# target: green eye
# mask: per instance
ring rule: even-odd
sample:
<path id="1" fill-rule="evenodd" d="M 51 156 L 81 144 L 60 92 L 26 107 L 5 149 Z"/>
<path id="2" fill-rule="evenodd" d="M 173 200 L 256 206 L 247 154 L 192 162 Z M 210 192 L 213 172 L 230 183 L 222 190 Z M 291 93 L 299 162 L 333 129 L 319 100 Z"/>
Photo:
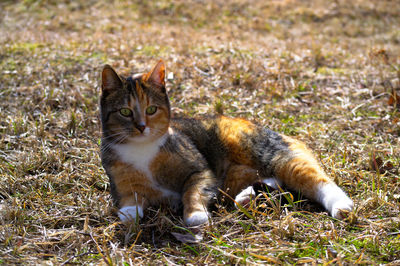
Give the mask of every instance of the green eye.
<path id="1" fill-rule="evenodd" d="M 120 114 L 127 117 L 132 115 L 132 111 L 130 109 L 126 108 L 123 108 L 119 110 Z"/>
<path id="2" fill-rule="evenodd" d="M 146 113 L 148 115 L 152 115 L 157 111 L 157 107 L 155 106 L 149 106 L 148 108 L 147 106 Z"/>

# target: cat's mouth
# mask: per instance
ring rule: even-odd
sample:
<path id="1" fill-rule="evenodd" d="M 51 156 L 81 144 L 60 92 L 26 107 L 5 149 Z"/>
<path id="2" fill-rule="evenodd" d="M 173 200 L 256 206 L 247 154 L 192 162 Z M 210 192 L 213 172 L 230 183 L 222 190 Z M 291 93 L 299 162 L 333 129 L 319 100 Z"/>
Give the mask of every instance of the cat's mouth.
<path id="1" fill-rule="evenodd" d="M 142 143 L 145 142 L 149 142 L 154 141 L 163 137 L 166 133 L 156 128 L 151 128 L 146 126 L 145 128 L 141 130 L 139 129 L 135 130 L 135 132 L 128 137 L 128 140 L 134 142 L 138 142 Z"/>
<path id="2" fill-rule="evenodd" d="M 133 134 L 130 135 L 129 140 L 136 142 L 143 142 L 153 140 L 155 136 L 154 137 L 149 127 L 143 126 L 136 126 L 135 130 L 134 130 Z"/>

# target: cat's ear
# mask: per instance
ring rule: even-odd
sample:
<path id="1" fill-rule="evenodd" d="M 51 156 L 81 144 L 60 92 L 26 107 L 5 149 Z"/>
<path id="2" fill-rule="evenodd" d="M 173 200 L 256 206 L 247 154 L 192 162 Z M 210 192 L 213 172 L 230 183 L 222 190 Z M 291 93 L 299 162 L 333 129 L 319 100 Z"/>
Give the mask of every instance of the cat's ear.
<path id="1" fill-rule="evenodd" d="M 122 82 L 118 75 L 110 65 L 105 65 L 102 72 L 102 91 L 111 91 L 122 87 Z"/>
<path id="2" fill-rule="evenodd" d="M 153 67 L 151 71 L 145 74 L 144 74 L 142 79 L 146 82 L 152 83 L 156 85 L 163 86 L 161 87 L 165 88 L 165 65 L 163 61 L 164 60 L 159 60 L 159 62 Z"/>

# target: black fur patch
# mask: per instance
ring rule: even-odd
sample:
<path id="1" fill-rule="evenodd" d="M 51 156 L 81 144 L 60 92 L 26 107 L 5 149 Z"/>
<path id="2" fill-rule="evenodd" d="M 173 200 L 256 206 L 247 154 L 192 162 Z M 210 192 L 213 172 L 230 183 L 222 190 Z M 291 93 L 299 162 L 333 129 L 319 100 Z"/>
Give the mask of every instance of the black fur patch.
<path id="1" fill-rule="evenodd" d="M 272 164 L 272 159 L 276 156 L 278 152 L 290 152 L 289 148 L 287 143 L 283 141 L 282 137 L 278 133 L 268 129 L 259 127 L 258 133 L 251 136 L 248 136 L 250 141 L 252 142 L 253 149 L 252 149 L 254 160 L 257 164 L 257 166 L 261 172 L 262 177 L 269 177 L 274 176 L 274 167 Z"/>

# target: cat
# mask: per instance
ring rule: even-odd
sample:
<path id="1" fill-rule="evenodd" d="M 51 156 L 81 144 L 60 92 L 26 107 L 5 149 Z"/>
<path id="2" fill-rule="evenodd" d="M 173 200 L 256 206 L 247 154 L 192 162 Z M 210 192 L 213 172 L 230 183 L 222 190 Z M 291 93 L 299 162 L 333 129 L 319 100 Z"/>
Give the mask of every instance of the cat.
<path id="1" fill-rule="evenodd" d="M 105 65 L 102 72 L 102 91 L 100 99 L 100 112 L 102 128 L 101 157 L 103 166 L 110 180 L 110 188 L 114 204 L 119 208 L 118 215 L 121 221 L 132 221 L 143 217 L 144 210 L 151 205 L 170 204 L 171 208 L 178 209 L 183 205 L 183 218 L 186 226 L 195 226 L 208 222 L 210 218 L 209 206 L 220 194 L 219 189 L 235 200 L 236 204 L 247 204 L 255 193 L 252 184 L 260 181 L 273 188 L 285 187 L 292 190 L 301 192 L 304 196 L 319 203 L 335 218 L 341 219 L 345 217 L 346 212 L 353 210 L 353 201 L 325 173 L 310 150 L 301 142 L 240 118 L 231 118 L 221 115 L 206 117 L 201 119 L 189 118 L 172 118 L 169 100 L 166 90 L 164 62 L 160 60 L 148 73 L 139 74 L 126 78 L 118 75 L 109 65 Z"/>

